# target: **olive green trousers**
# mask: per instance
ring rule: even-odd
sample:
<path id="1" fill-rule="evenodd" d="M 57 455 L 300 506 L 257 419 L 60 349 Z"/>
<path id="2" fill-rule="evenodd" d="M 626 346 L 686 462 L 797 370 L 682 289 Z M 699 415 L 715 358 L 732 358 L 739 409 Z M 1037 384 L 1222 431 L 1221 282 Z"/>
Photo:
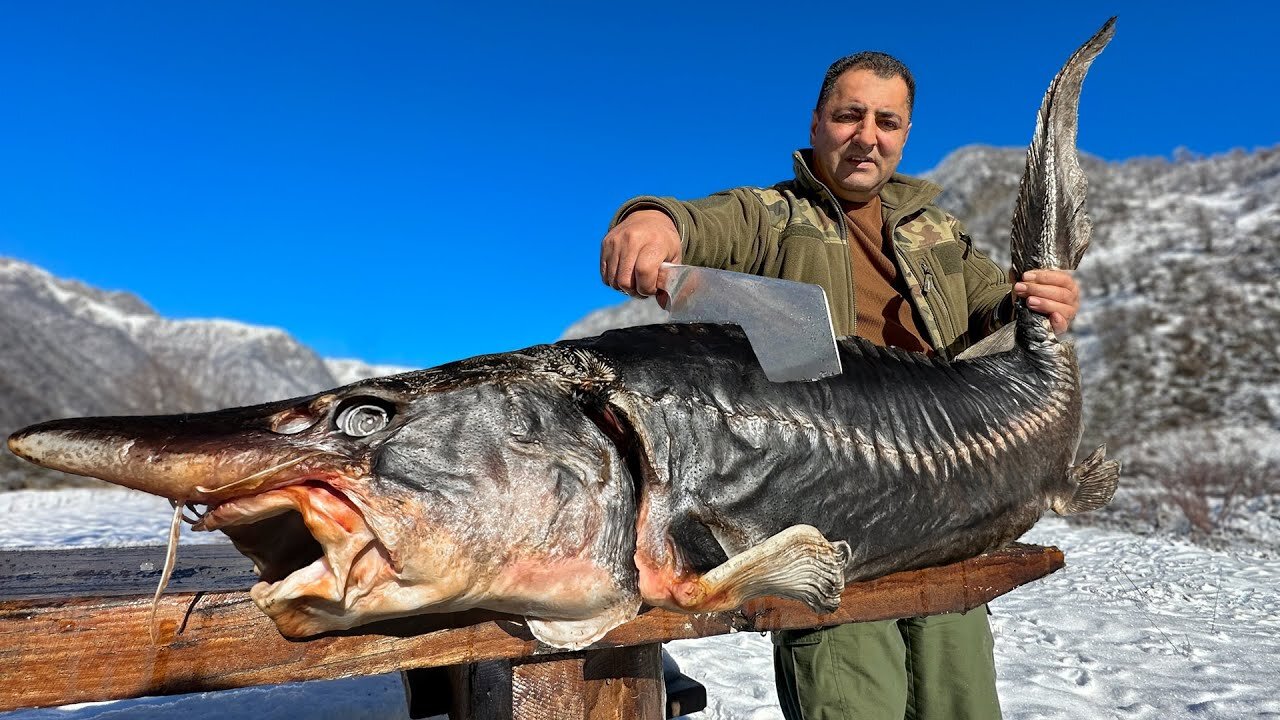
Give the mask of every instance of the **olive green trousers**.
<path id="1" fill-rule="evenodd" d="M 1001 717 L 996 690 L 992 639 L 985 605 L 969 612 L 900 620 L 848 624 L 824 629 L 779 632 L 774 634 L 774 669 L 780 703 L 786 720 L 995 720 Z"/>

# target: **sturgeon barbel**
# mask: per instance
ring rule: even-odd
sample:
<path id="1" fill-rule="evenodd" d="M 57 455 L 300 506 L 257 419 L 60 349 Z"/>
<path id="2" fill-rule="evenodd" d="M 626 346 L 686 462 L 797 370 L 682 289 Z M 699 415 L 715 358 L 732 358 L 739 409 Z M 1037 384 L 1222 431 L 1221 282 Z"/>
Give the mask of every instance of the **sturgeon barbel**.
<path id="1" fill-rule="evenodd" d="M 535 637 L 556 647 L 582 648 L 635 615 L 643 603 L 689 613 L 730 609 L 760 595 L 796 598 L 823 612 L 835 609 L 845 583 L 976 556 L 1021 536 L 1048 509 L 1071 514 L 1108 503 L 1120 469 L 1099 450 L 1075 463 L 1081 428 L 1081 384 L 1073 347 L 1055 336 L 1047 319 L 1019 303 L 1005 337 L 1012 341 L 950 362 L 845 338 L 838 342 L 844 375 L 808 383 L 771 383 L 764 377 L 740 329 L 717 325 L 649 326 L 456 362 L 436 368 L 359 382 L 313 396 L 201 414 L 56 420 L 27 428 L 8 438 L 11 451 L 41 465 L 208 507 L 194 522 L 195 530 L 221 530 L 254 562 L 260 578 L 251 597 L 287 636 L 308 636 L 404 615 L 483 608 L 523 616 Z M 1114 33 L 1111 20 L 1063 66 L 1043 99 L 1014 216 L 1012 242 L 1015 270 L 1075 267 L 1090 239 L 1083 177 L 1075 151 L 1078 98 L 1086 69 Z"/>

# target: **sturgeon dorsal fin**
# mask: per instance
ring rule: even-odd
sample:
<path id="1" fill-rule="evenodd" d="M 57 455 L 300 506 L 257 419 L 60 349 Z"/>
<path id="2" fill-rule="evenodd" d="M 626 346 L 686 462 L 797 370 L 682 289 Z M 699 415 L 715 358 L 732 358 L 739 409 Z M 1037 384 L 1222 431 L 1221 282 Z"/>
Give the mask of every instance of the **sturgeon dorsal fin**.
<path id="1" fill-rule="evenodd" d="M 1038 113 L 1036 128 L 1029 150 L 1012 221 L 1011 250 L 1013 266 L 1017 276 L 1034 268 L 1074 269 L 1090 242 L 1091 224 L 1084 207 L 1088 184 L 1079 164 L 1076 148 L 1079 97 L 1085 75 L 1091 63 L 1114 35 L 1115 18 L 1113 17 L 1072 55 L 1050 84 Z"/>

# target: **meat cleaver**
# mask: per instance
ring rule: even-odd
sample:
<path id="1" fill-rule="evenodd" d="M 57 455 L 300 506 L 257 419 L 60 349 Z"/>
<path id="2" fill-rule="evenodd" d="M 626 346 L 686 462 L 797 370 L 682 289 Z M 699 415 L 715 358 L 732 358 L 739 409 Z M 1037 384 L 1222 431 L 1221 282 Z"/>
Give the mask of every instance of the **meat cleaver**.
<path id="1" fill-rule="evenodd" d="M 840 374 L 842 370 L 829 309 L 823 288 L 812 284 L 700 267 L 663 263 L 659 286 L 670 296 L 666 306 L 672 322 L 735 324 L 742 328 L 767 378 L 773 382 L 809 381 Z"/>

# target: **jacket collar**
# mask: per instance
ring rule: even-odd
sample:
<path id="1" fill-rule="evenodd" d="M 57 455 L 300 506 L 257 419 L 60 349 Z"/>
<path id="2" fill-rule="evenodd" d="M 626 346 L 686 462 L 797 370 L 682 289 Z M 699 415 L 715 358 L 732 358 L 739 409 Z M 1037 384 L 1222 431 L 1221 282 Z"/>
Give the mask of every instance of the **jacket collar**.
<path id="1" fill-rule="evenodd" d="M 898 173 L 894 173 L 880 192 L 881 203 L 885 208 L 886 225 L 895 226 L 899 220 L 924 208 L 941 193 L 942 187 L 927 180 Z M 818 180 L 812 169 L 812 149 L 807 148 L 796 151 L 793 155 L 793 167 L 796 178 L 800 185 L 825 200 L 829 204 L 836 201 L 834 194 Z M 837 204 L 835 217 L 840 217 L 843 213 Z"/>

